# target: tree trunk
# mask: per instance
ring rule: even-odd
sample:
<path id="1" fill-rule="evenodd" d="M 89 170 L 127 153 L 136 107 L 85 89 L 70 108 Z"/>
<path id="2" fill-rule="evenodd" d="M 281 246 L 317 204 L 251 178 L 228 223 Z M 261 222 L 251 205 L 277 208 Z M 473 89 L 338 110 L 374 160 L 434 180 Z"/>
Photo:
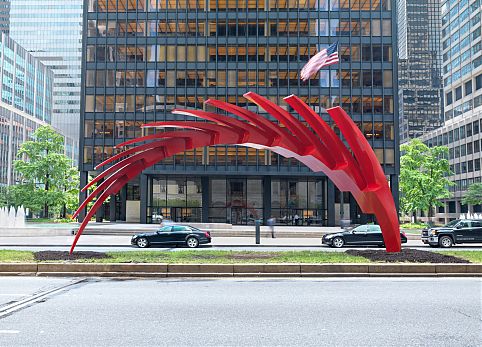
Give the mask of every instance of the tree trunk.
<path id="1" fill-rule="evenodd" d="M 413 212 L 414 224 L 417 223 L 417 211 L 415 211 Z"/>
<path id="2" fill-rule="evenodd" d="M 63 204 L 61 215 L 61 218 L 64 218 L 65 220 L 66 216 L 66 204 Z"/>
<path id="3" fill-rule="evenodd" d="M 49 218 L 49 207 L 47 203 L 48 202 L 45 202 L 44 207 L 44 218 Z M 45 184 L 45 191 L 48 192 L 49 188 L 49 183 L 48 178 L 49 180 L 49 174 L 47 174 L 46 179 L 47 177 Z"/>
<path id="4" fill-rule="evenodd" d="M 431 224 L 433 221 L 434 214 L 433 211 L 433 205 L 429 205 L 428 214 L 428 219 Z"/>

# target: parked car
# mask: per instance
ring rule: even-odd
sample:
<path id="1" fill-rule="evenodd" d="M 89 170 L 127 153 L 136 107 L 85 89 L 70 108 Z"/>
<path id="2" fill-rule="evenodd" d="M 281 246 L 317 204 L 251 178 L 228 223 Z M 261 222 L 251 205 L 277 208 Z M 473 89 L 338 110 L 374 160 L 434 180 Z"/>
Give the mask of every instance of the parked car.
<path id="1" fill-rule="evenodd" d="M 384 242 L 380 226 L 368 224 L 369 225 L 361 225 L 349 230 L 344 230 L 340 232 L 327 234 L 323 236 L 322 243 L 339 249 L 345 245 L 359 245 L 357 246 L 373 245 L 384 246 Z M 406 244 L 407 238 L 404 232 L 400 232 L 401 242 Z"/>
<path id="2" fill-rule="evenodd" d="M 428 244 L 432 247 L 436 247 L 449 248 L 456 244 L 469 243 L 482 243 L 482 220 L 478 219 L 464 219 L 462 220 L 458 219 L 450 222 L 442 227 L 428 227 L 422 230 L 421 238 L 423 243 Z"/>
<path id="3" fill-rule="evenodd" d="M 196 248 L 200 244 L 207 244 L 211 242 L 211 236 L 209 231 L 204 231 L 188 225 L 169 225 L 162 227 L 155 232 L 142 233 L 132 236 L 131 243 L 132 245 L 136 245 L 141 248 L 145 248 L 154 245 L 168 244 L 185 245 L 190 248 Z"/>

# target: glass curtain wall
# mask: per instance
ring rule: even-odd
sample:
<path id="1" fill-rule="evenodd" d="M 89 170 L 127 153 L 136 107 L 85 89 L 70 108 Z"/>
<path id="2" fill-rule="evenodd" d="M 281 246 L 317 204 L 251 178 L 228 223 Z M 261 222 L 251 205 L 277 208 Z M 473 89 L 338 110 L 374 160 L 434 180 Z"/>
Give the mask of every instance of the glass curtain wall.
<path id="1" fill-rule="evenodd" d="M 202 222 L 202 188 L 200 178 L 171 177 L 152 178 L 152 185 L 150 201 L 150 205 L 148 208 L 148 222 L 155 223 L 160 223 L 163 219 L 177 222 Z"/>
<path id="2" fill-rule="evenodd" d="M 276 218 L 277 224 L 286 225 L 315 225 L 326 224 L 325 185 L 325 180 L 313 181 L 290 179 L 273 179 L 271 183 L 271 208 L 272 216 Z M 299 218 L 297 222 L 295 218 L 297 214 Z"/>
<path id="3" fill-rule="evenodd" d="M 261 179 L 253 178 L 220 178 L 220 179 L 210 179 L 209 196 L 209 222 L 215 222 L 237 224 L 254 224 L 255 220 L 263 218 L 263 188 Z"/>
<path id="4" fill-rule="evenodd" d="M 356 123 L 377 150 L 378 159 L 387 167 L 394 167 L 394 69 L 392 30 L 392 0 L 179 0 L 89 0 L 87 10 L 85 127 L 96 129 L 96 122 L 107 122 L 109 129 L 123 129 L 117 120 L 133 122 L 135 128 L 145 121 L 169 118 L 171 109 L 187 107 L 216 111 L 202 104 L 207 98 L 214 98 L 250 108 L 261 113 L 265 112 L 246 101 L 241 95 L 251 90 L 288 109 L 282 98 L 293 93 L 298 95 L 317 111 L 334 106 L 341 106 L 351 114 Z M 224 146 L 210 149 L 201 163 L 202 149 L 196 149 L 190 154 L 164 160 L 162 164 L 208 165 L 220 168 L 254 166 L 303 167 L 296 161 L 282 159 L 277 154 L 251 149 Z M 335 41 L 339 41 L 341 64 L 324 69 L 308 82 L 299 81 L 299 71 L 312 55 Z M 98 151 L 107 151 L 101 140 L 122 140 L 127 137 L 125 132 L 117 130 L 106 134 L 88 132 L 83 136 L 98 146 Z M 84 162 L 90 167 L 98 163 L 102 155 L 92 156 L 93 148 L 85 149 Z"/>

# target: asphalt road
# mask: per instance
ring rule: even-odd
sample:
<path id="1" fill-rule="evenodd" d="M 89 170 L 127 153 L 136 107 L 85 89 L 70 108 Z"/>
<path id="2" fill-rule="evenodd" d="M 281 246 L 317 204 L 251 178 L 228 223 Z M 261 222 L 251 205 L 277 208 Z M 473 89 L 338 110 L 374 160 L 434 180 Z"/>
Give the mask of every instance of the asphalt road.
<path id="1" fill-rule="evenodd" d="M 201 245 L 195 250 L 233 250 L 256 251 L 287 251 L 302 250 L 343 252 L 349 249 L 383 249 L 376 246 L 358 247 L 345 247 L 337 249 L 322 245 L 320 240 L 318 245 L 312 244 L 274 245 L 262 241 L 260 245 L 254 245 L 254 241 L 250 245 L 245 243 L 237 245 L 222 245 L 218 244 L 210 245 Z M 75 249 L 77 251 L 95 251 L 99 252 L 120 251 L 147 251 L 151 250 L 164 251 L 179 251 L 186 250 L 186 247 L 165 247 L 155 246 L 143 249 L 130 245 L 126 239 L 125 244 L 116 244 L 112 245 L 102 244 L 97 245 L 93 244 L 78 245 Z M 48 250 L 67 251 L 71 248 L 67 241 L 65 245 L 51 244 L 28 245 L 16 244 L 0 244 L 0 250 L 24 250 L 33 251 Z M 441 250 L 441 248 L 433 248 L 423 244 L 418 240 L 409 240 L 408 243 L 402 245 L 402 248 L 407 248 L 430 251 L 434 251 Z M 463 251 L 472 250 L 482 250 L 482 244 L 460 244 L 449 249 L 455 251 L 459 250 Z"/>
<path id="2" fill-rule="evenodd" d="M 128 280 L 90 279 L 68 287 L 4 317 L 5 301 L 0 303 L 0 346 L 261 346 L 416 346 L 420 345 L 441 346 L 480 346 L 482 342 L 482 283 L 480 279 L 423 278 L 389 279 L 224 279 Z M 12 300 L 20 300 L 25 296 L 71 283 L 67 279 L 6 277 L 0 280 L 0 293 Z"/>

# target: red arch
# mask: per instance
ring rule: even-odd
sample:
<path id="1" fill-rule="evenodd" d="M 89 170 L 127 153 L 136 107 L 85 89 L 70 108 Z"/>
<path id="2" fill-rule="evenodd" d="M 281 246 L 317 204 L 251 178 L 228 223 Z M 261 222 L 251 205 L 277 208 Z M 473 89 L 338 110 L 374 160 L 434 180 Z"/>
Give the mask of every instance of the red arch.
<path id="1" fill-rule="evenodd" d="M 283 156 L 296 158 L 315 172 L 324 172 L 341 191 L 350 191 L 363 212 L 375 214 L 381 227 L 387 252 L 399 252 L 401 247 L 398 218 L 393 198 L 384 173 L 370 145 L 351 118 L 339 106 L 326 110 L 340 130 L 353 154 L 348 149 L 326 122 L 298 97 L 292 94 L 283 100 L 290 105 L 309 126 L 308 127 L 281 107 L 250 91 L 243 96 L 261 107 L 278 120 L 282 127 L 255 113 L 227 103 L 209 99 L 206 103 L 240 117 L 245 121 L 213 113 L 196 110 L 173 110 L 174 114 L 182 114 L 201 118 L 210 122 L 176 121 L 163 121 L 143 125 L 143 127 L 182 128 L 187 130 L 150 135 L 127 141 L 117 147 L 148 141 L 147 143 L 128 149 L 110 158 L 98 165 L 96 169 L 116 161 L 113 165 L 101 173 L 91 182 L 82 189 L 84 191 L 102 179 L 104 180 L 85 200 L 74 214 L 74 218 L 92 201 L 96 198 L 94 205 L 87 213 L 74 239 L 70 252 L 72 253 L 80 237 L 88 222 L 109 195 L 117 193 L 127 182 L 140 174 L 143 170 L 172 155 L 196 148 L 215 145 L 241 145 L 261 149 L 268 149 Z"/>

